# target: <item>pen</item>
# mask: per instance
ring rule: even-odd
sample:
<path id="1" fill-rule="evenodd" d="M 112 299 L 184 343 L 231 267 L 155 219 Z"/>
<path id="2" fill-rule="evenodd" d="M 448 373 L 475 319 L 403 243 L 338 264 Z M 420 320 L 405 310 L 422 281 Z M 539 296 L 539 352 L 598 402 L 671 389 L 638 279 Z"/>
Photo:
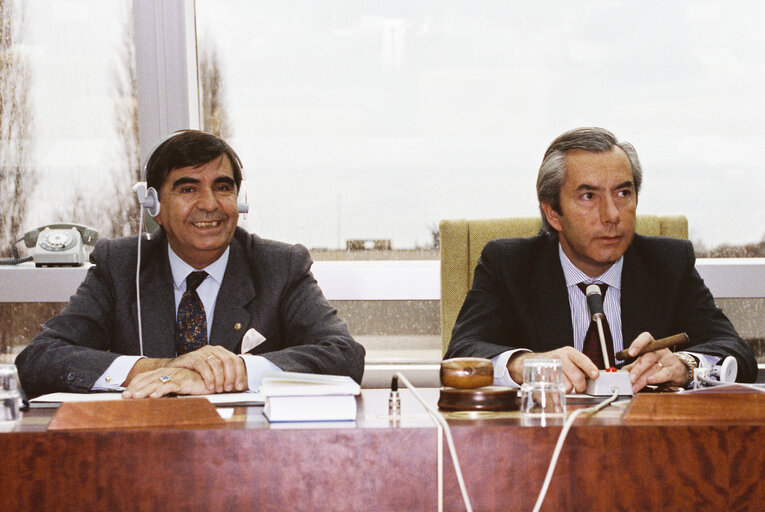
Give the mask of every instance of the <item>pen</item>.
<path id="1" fill-rule="evenodd" d="M 672 336 L 653 341 L 644 347 L 634 358 L 646 353 L 656 351 L 664 348 L 668 348 L 689 341 L 689 338 L 687 334 L 683 332 Z M 616 353 L 614 357 L 623 360 L 633 357 L 629 355 L 628 350 L 623 350 Z"/>

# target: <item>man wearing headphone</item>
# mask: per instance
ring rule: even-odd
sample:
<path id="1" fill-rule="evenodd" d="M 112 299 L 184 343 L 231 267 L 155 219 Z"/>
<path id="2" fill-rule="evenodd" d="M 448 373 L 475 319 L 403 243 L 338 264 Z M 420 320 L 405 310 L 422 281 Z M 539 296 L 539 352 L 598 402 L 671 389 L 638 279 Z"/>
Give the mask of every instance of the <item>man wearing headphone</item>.
<path id="1" fill-rule="evenodd" d="M 238 213 L 247 209 L 237 201 L 242 178 L 241 164 L 235 152 L 222 139 L 203 132 L 188 130 L 173 134 L 160 142 L 149 158 L 144 172 L 149 189 L 138 186 L 140 203 L 150 209 L 161 229 L 148 240 L 134 237 L 99 241 L 91 255 L 93 266 L 65 309 L 43 325 L 40 333 L 15 359 L 23 386 L 29 395 L 60 391 L 123 390 L 125 398 L 159 397 L 168 394 L 202 394 L 259 388 L 264 371 L 288 371 L 348 375 L 360 383 L 363 373 L 365 352 L 324 297 L 310 271 L 311 259 L 305 247 L 266 240 L 237 227 Z"/>

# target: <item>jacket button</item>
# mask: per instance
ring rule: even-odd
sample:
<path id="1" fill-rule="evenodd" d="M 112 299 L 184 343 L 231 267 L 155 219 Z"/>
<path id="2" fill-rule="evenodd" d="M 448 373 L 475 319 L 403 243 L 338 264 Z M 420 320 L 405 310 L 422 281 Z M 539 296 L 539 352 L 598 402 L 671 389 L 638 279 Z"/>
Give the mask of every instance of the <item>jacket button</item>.
<path id="1" fill-rule="evenodd" d="M 73 372 L 69 372 L 66 376 L 66 380 L 70 382 L 74 380 L 75 379 L 75 375 Z"/>

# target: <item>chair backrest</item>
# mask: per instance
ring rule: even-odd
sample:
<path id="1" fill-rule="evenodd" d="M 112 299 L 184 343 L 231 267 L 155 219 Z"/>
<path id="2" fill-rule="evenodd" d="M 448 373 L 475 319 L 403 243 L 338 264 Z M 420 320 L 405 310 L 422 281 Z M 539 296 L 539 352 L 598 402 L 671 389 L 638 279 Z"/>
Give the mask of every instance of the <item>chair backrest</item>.
<path id="1" fill-rule="evenodd" d="M 530 237 L 536 235 L 541 228 L 541 220 L 538 216 L 525 218 L 467 219 L 442 220 L 439 224 L 441 271 L 441 309 L 442 353 L 446 351 L 458 313 L 472 284 L 474 270 L 484 247 L 489 241 L 500 238 Z M 688 219 L 682 215 L 672 216 L 638 215 L 636 221 L 636 232 L 644 235 L 661 236 L 688 239 Z"/>

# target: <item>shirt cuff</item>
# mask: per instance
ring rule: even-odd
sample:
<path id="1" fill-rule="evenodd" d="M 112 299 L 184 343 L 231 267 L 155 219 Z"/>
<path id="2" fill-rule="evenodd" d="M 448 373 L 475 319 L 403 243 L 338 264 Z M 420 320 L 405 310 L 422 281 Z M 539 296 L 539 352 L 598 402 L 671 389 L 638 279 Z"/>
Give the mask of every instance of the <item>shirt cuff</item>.
<path id="1" fill-rule="evenodd" d="M 523 349 L 516 349 L 503 352 L 491 359 L 494 367 L 494 386 L 503 386 L 515 388 L 520 388 L 520 384 L 516 383 L 510 376 L 507 367 L 508 360 L 517 352 L 530 352 L 529 350 Z"/>
<path id="2" fill-rule="evenodd" d="M 697 353 L 690 351 L 683 351 L 686 353 L 696 358 L 699 364 L 699 368 L 706 369 L 712 369 L 722 358 L 715 356 L 704 354 Z"/>
<path id="3" fill-rule="evenodd" d="M 100 377 L 96 381 L 90 391 L 121 391 L 125 389 L 122 385 L 125 381 L 129 373 L 138 360 L 144 356 L 118 356 Z"/>
<path id="4" fill-rule="evenodd" d="M 267 359 L 261 356 L 257 356 L 249 354 L 240 354 L 247 370 L 248 386 L 250 391 L 258 391 L 262 383 L 264 372 L 271 371 L 282 372 L 283 370 Z"/>

